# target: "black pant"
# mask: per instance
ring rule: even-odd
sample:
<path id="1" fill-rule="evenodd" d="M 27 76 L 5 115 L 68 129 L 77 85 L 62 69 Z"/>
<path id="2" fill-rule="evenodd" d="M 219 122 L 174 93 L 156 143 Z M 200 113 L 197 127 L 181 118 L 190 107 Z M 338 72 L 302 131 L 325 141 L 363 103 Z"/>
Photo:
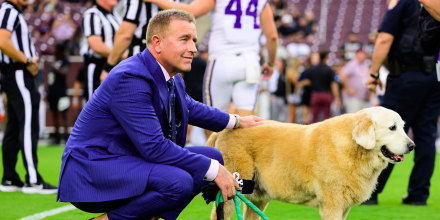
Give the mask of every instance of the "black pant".
<path id="1" fill-rule="evenodd" d="M 39 133 L 39 109 L 40 95 L 37 89 L 35 78 L 25 69 L 21 69 L 8 65 L 3 65 L 1 69 L 2 75 L 2 87 L 6 94 L 8 99 L 7 103 L 8 119 L 6 130 L 4 136 L 2 149 L 3 157 L 3 165 L 4 171 L 3 176 L 3 180 L 21 180 L 15 170 L 19 150 L 21 149 L 24 166 L 27 172 L 26 177 L 26 182 L 35 183 L 41 183 L 41 178 L 37 170 L 38 161 L 36 152 L 37 148 Z"/>
<path id="2" fill-rule="evenodd" d="M 437 121 L 440 111 L 440 83 L 437 81 L 435 72 L 429 75 L 419 72 L 407 72 L 397 77 L 388 77 L 386 85 L 386 91 L 383 99 L 382 106 L 394 110 L 399 113 L 402 118 L 405 122 L 405 130 L 408 131 L 411 127 L 414 137 L 415 146 L 414 165 L 410 177 L 407 191 L 410 198 L 417 201 L 426 201 L 429 196 L 430 180 L 433 174 L 435 158 L 435 143 L 437 128 Z M 373 193 L 372 198 L 377 198 L 377 194 L 382 191 L 389 176 L 394 166 L 393 164 L 389 164 L 387 168 L 380 175 L 378 181 L 377 191 Z"/>
<path id="3" fill-rule="evenodd" d="M 89 58 L 85 58 L 85 65 L 86 69 L 85 70 L 86 74 L 85 79 L 85 93 L 84 97 L 88 100 L 89 100 L 94 92 L 99 86 L 101 84 L 100 77 L 102 71 L 105 63 L 106 63 L 106 59 Z"/>

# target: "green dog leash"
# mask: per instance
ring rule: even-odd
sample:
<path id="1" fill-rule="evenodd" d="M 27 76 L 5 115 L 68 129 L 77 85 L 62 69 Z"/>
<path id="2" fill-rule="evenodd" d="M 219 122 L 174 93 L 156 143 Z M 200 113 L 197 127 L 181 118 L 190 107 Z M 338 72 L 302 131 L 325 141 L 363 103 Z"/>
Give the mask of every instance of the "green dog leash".
<path id="1" fill-rule="evenodd" d="M 269 220 L 269 218 L 259 209 L 239 192 L 237 191 L 235 196 L 233 197 L 238 220 L 243 220 L 243 217 L 241 213 L 239 201 L 237 197 L 238 197 L 247 205 L 253 210 L 264 220 Z M 216 205 L 217 219 L 220 220 L 224 220 L 224 209 L 223 211 L 224 206 L 224 202 L 223 197 L 221 192 L 220 190 L 217 194 L 216 199 Z"/>

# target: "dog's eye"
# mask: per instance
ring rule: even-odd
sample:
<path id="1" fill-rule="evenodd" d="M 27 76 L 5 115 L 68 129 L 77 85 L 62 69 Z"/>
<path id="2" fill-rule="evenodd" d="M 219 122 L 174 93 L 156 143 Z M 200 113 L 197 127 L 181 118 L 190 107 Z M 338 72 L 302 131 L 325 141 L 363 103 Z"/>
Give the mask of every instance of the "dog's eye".
<path id="1" fill-rule="evenodd" d="M 394 125 L 388 128 L 392 131 L 395 131 L 396 130 L 396 126 Z"/>

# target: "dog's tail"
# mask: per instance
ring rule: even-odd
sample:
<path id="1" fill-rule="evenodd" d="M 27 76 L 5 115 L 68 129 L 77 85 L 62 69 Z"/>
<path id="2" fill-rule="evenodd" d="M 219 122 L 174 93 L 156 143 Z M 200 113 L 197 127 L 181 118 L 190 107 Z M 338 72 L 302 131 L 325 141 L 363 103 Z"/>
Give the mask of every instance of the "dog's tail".
<path id="1" fill-rule="evenodd" d="M 209 137 L 206 143 L 206 146 L 213 147 L 215 147 L 215 143 L 219 135 L 219 133 L 213 132 Z"/>

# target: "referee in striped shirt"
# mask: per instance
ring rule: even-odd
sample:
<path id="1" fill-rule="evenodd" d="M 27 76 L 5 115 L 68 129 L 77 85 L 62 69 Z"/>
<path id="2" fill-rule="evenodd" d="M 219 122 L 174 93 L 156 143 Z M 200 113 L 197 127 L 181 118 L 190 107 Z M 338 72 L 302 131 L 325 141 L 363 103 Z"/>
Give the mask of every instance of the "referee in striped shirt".
<path id="1" fill-rule="evenodd" d="M 101 76 L 101 81 L 104 80 L 110 71 L 120 60 L 124 59 L 123 55 L 128 48 L 128 57 L 142 51 L 146 48 L 146 35 L 147 26 L 152 17 L 154 17 L 161 9 L 155 4 L 141 0 L 124 0 L 124 11 L 123 20 L 117 32 L 116 33 L 113 48 L 108 58 Z M 178 2 L 181 0 L 169 0 Z"/>
<path id="2" fill-rule="evenodd" d="M 100 75 L 101 73 L 113 46 L 113 42 L 114 36 L 121 22 L 120 18 L 116 16 L 112 13 L 113 7 L 117 4 L 117 0 L 96 0 L 95 5 L 84 12 L 83 23 L 84 35 L 83 46 L 80 53 L 84 56 L 86 76 L 85 79 L 86 84 L 85 89 L 85 96 L 87 100 L 90 99 L 92 94 L 100 84 Z M 128 57 L 126 53 L 123 57 L 124 58 Z"/>
<path id="3" fill-rule="evenodd" d="M 8 192 L 21 190 L 25 193 L 33 193 L 48 194 L 57 192 L 57 188 L 49 184 L 44 182 L 37 170 L 37 148 L 39 132 L 39 118 L 38 118 L 40 95 L 37 89 L 35 78 L 39 70 L 38 63 L 38 58 L 26 22 L 21 13 L 21 10 L 28 5 L 28 0 L 7 0 L 1 4 L 0 11 L 0 61 L 1 79 L 2 87 L 6 94 L 8 101 L 7 105 L 8 115 L 8 120 L 2 146 L 3 166 L 4 170 L 0 190 Z M 15 169 L 18 153 L 21 149 L 23 161 L 27 172 L 24 185 Z"/>

